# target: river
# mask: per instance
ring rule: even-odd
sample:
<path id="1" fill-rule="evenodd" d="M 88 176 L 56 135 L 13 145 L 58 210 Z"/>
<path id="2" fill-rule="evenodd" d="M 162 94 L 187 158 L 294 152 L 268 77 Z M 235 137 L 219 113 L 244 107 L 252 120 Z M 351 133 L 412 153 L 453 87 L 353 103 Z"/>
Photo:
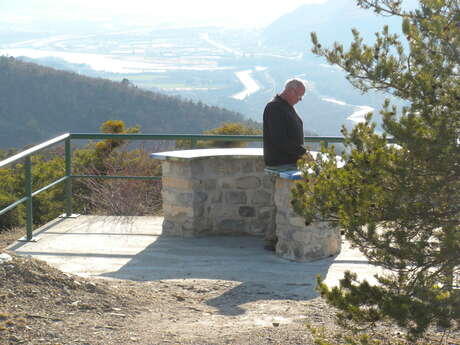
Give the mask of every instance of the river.
<path id="1" fill-rule="evenodd" d="M 364 105 L 356 105 L 348 104 L 345 102 L 328 97 L 322 97 L 321 100 L 328 102 L 333 103 L 344 106 L 350 106 L 355 108 L 355 111 L 347 117 L 347 120 L 351 121 L 355 123 L 360 123 L 365 122 L 365 115 L 376 110 L 372 107 Z"/>
<path id="2" fill-rule="evenodd" d="M 252 77 L 253 70 L 245 70 L 243 71 L 235 72 L 235 74 L 239 79 L 244 86 L 245 88 L 244 90 L 231 96 L 233 98 L 239 100 L 243 100 L 250 95 L 260 90 L 260 86 L 258 84 Z"/>

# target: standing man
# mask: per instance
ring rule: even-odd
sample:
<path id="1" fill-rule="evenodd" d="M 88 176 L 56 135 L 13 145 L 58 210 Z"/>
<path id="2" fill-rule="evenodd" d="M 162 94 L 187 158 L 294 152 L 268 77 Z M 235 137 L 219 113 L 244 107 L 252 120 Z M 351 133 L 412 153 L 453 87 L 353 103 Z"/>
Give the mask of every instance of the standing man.
<path id="1" fill-rule="evenodd" d="M 278 95 L 277 95 L 266 105 L 263 116 L 264 161 L 267 166 L 281 168 L 288 170 L 297 170 L 297 161 L 307 150 L 302 146 L 304 142 L 303 123 L 301 119 L 297 114 L 294 107 L 302 98 L 305 92 L 305 85 L 301 80 L 295 79 L 290 79 L 285 84 L 284 90 Z M 274 223 L 271 228 L 266 229 L 264 237 L 264 249 L 275 251 L 277 240 Z"/>
<path id="2" fill-rule="evenodd" d="M 264 161 L 267 166 L 291 166 L 292 170 L 296 170 L 296 162 L 307 150 L 302 146 L 304 142 L 303 123 L 301 119 L 297 114 L 294 107 L 302 98 L 306 89 L 304 83 L 298 79 L 290 79 L 285 84 L 284 90 L 278 95 L 277 95 L 266 105 L 263 116 Z"/>

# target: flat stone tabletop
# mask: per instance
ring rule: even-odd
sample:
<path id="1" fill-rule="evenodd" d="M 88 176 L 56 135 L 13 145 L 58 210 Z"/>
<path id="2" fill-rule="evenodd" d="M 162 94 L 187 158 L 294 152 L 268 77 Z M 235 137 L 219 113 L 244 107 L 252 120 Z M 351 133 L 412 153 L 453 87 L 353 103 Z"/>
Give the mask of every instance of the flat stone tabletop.
<path id="1" fill-rule="evenodd" d="M 170 151 L 153 153 L 149 156 L 152 158 L 162 160 L 184 160 L 206 158 L 225 156 L 235 158 L 245 158 L 249 156 L 263 156 L 263 148 L 218 148 L 216 149 L 198 149 L 188 150 Z"/>

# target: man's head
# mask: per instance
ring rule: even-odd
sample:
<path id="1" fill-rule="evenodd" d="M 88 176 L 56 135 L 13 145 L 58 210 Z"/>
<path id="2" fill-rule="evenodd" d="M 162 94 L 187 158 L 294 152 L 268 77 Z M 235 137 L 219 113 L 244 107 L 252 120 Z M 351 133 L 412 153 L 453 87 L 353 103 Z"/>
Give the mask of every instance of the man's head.
<path id="1" fill-rule="evenodd" d="M 287 102 L 292 106 L 298 103 L 302 98 L 305 93 L 306 88 L 303 81 L 299 79 L 291 79 L 287 81 L 286 80 L 285 86 L 283 92 L 279 95 Z"/>

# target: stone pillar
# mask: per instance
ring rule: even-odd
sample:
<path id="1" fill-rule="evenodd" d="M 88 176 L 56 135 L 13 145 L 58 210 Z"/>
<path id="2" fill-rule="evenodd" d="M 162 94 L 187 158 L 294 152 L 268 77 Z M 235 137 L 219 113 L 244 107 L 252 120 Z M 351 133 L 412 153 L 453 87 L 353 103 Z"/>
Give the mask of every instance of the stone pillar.
<path id="1" fill-rule="evenodd" d="M 292 260 L 299 261 L 303 261 L 319 259 L 335 255 L 339 253 L 341 248 L 341 238 L 340 229 L 336 227 L 332 227 L 326 222 L 315 222 L 309 225 L 305 225 L 305 219 L 296 214 L 291 205 L 292 195 L 291 190 L 295 181 L 278 177 L 277 176 L 275 186 L 275 195 L 274 199 L 276 210 L 276 233 L 278 240 L 276 247 L 276 253 L 281 257 Z"/>
<path id="2" fill-rule="evenodd" d="M 216 156 L 212 157 L 172 160 L 166 160 L 162 162 L 163 176 L 162 180 L 163 186 L 162 192 L 164 217 L 163 234 L 168 235 L 193 236 L 215 234 L 241 234 L 262 235 L 266 233 L 274 232 L 275 220 L 275 209 L 273 201 L 274 187 L 274 178 L 265 174 L 264 169 L 263 157 L 259 156 L 246 157 Z"/>

